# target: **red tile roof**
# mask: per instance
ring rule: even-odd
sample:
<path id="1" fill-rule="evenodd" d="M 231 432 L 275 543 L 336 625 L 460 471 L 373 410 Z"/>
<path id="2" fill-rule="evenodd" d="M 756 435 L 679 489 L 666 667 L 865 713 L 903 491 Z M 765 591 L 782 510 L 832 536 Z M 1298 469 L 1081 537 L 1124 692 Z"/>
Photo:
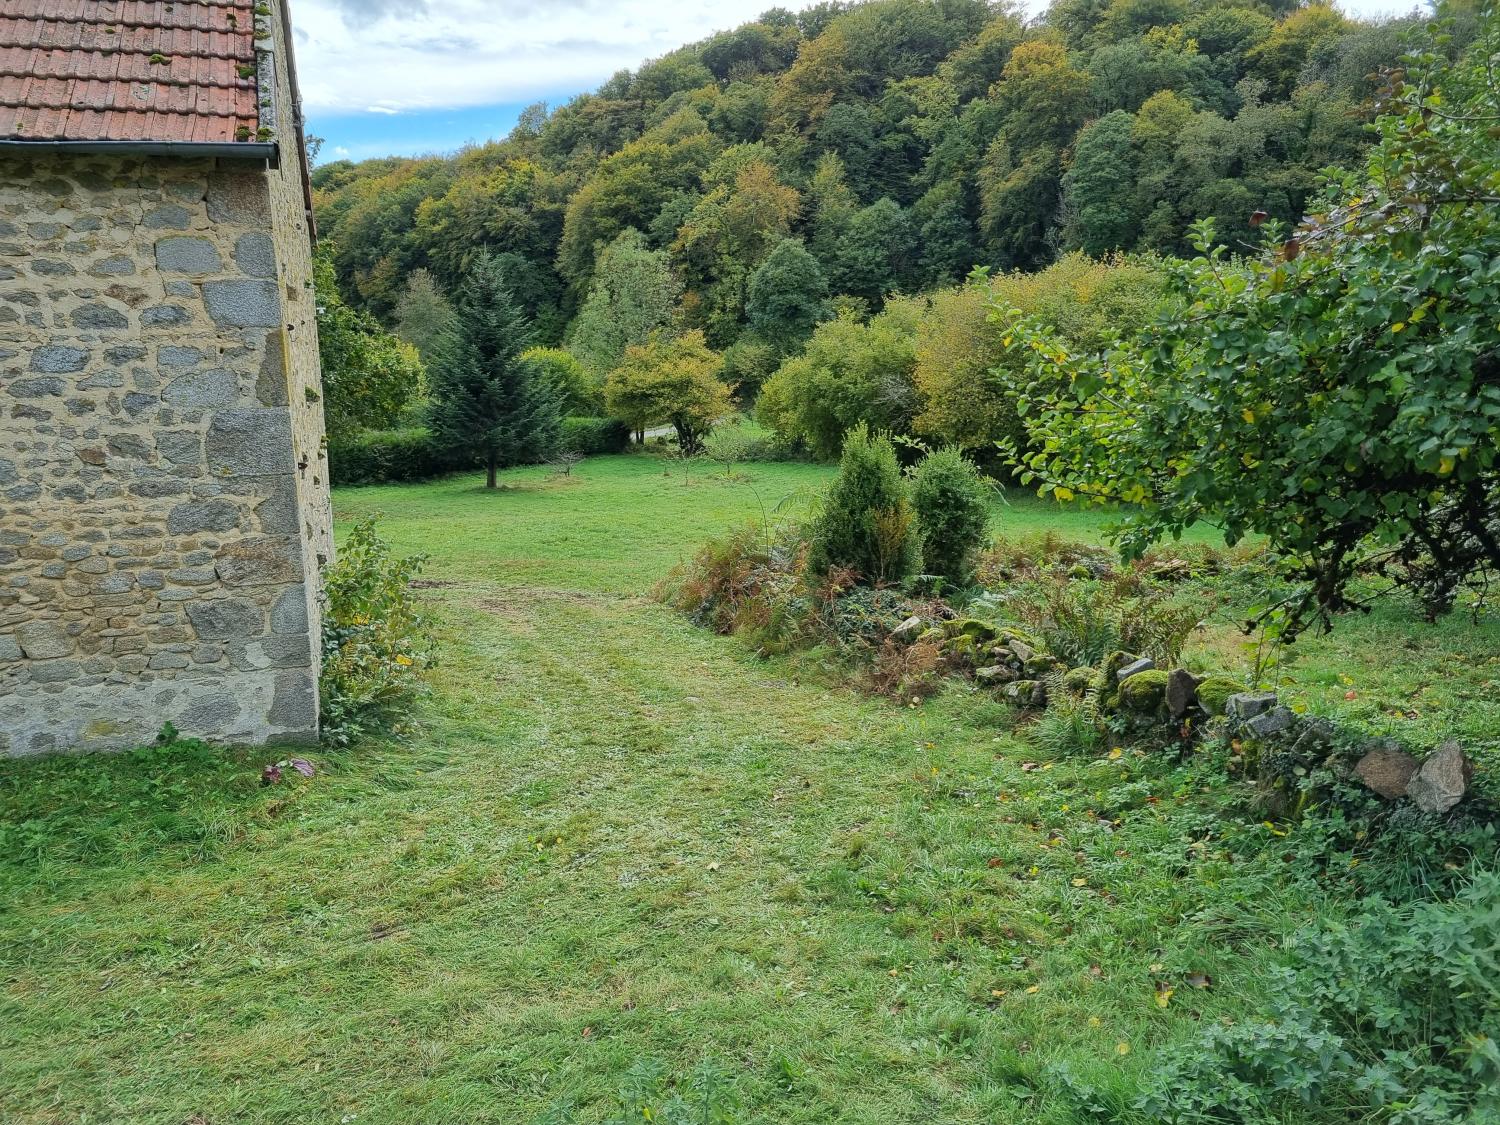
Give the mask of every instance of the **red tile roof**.
<path id="1" fill-rule="evenodd" d="M 254 0 L 0 0 L 0 138 L 18 140 L 230 142 L 255 136 L 258 124 L 254 37 Z"/>

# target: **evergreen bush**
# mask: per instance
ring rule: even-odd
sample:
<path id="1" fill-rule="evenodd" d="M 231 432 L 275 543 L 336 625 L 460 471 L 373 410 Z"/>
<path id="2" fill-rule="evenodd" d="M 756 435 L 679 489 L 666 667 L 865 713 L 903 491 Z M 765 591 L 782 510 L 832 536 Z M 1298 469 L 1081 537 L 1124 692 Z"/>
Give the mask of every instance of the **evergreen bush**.
<path id="1" fill-rule="evenodd" d="M 839 473 L 827 492 L 811 536 L 809 564 L 815 574 L 838 568 L 852 572 L 863 584 L 882 585 L 898 582 L 916 573 L 921 562 L 915 518 L 891 441 L 885 435 L 871 435 L 864 423 L 850 429 L 845 438 Z"/>
<path id="2" fill-rule="evenodd" d="M 928 453 L 914 469 L 911 481 L 911 497 L 917 520 L 924 570 L 960 588 L 972 585 L 978 555 L 986 544 L 989 514 L 987 489 L 976 467 L 953 446 Z"/>

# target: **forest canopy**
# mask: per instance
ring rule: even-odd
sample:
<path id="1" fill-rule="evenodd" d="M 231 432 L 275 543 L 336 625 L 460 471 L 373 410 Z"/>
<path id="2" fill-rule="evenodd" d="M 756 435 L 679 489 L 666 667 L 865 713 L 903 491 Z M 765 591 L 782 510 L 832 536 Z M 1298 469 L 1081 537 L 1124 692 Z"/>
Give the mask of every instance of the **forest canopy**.
<path id="1" fill-rule="evenodd" d="M 1069 251 L 1185 254 L 1192 223 L 1211 218 L 1222 242 L 1236 249 L 1252 211 L 1292 223 L 1301 218 L 1325 166 L 1356 166 L 1368 144 L 1377 70 L 1398 60 L 1410 20 L 1356 22 L 1328 6 L 1237 0 L 1060 0 L 1031 23 L 1017 7 L 985 0 L 871 0 L 857 4 L 823 3 L 794 14 L 781 9 L 641 65 L 554 109 L 532 107 L 508 137 L 445 156 L 328 162 L 314 172 L 319 225 L 334 243 L 337 277 L 349 300 L 390 321 L 413 271 L 425 268 L 445 292 L 455 292 L 481 252 L 493 255 L 542 344 L 567 343 L 610 246 L 658 256 L 682 286 L 679 331 L 699 330 L 720 351 L 754 331 L 754 279 L 773 253 L 795 238 L 813 259 L 796 265 L 821 295 L 858 297 L 872 313 L 891 295 L 953 286 L 978 265 L 999 271 L 1040 269 Z"/>

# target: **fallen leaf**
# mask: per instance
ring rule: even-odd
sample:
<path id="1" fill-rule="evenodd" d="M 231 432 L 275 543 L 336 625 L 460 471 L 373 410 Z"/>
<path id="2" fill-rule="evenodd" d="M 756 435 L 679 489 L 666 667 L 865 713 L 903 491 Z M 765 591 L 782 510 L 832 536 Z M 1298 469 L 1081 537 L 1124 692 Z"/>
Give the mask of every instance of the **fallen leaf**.
<path id="1" fill-rule="evenodd" d="M 1116 1044 L 1115 1050 L 1118 1055 L 1123 1056 L 1130 1054 L 1131 1046 L 1126 1042 L 1123 1041 Z"/>
<path id="2" fill-rule="evenodd" d="M 1072 886 L 1080 888 L 1088 886 L 1088 882 L 1087 878 L 1081 877 L 1076 877 L 1071 880 Z"/>
<path id="3" fill-rule="evenodd" d="M 1200 972 L 1194 972 L 1187 975 L 1186 979 L 1191 987 L 1205 990 L 1211 987 L 1212 979 L 1208 974 Z"/>
<path id="4" fill-rule="evenodd" d="M 1167 1008 L 1175 990 L 1169 987 L 1158 989 L 1156 995 L 1156 1003 L 1157 1007 L 1163 1009 Z"/>

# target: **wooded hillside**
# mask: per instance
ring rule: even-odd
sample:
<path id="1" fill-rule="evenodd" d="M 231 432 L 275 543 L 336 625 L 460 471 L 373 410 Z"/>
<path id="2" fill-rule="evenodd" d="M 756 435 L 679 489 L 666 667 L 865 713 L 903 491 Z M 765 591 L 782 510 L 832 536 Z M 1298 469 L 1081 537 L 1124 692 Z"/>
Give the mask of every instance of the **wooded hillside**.
<path id="1" fill-rule="evenodd" d="M 683 328 L 701 329 L 714 349 L 731 347 L 751 319 L 755 273 L 788 237 L 802 240 L 812 260 L 783 249 L 772 271 L 788 270 L 798 293 L 849 295 L 876 312 L 887 294 L 949 286 L 978 265 L 1035 270 L 1069 250 L 1185 252 L 1189 224 L 1209 216 L 1233 246 L 1255 210 L 1290 221 L 1301 217 L 1321 167 L 1352 164 L 1365 144 L 1375 70 L 1398 59 L 1408 21 L 1360 24 L 1325 6 L 1237 0 L 1060 0 L 1031 24 L 1009 5 L 976 0 L 874 0 L 858 4 L 824 3 L 794 14 L 783 9 L 625 72 L 557 109 L 529 108 L 509 137 L 444 157 L 328 163 L 315 171 L 319 222 L 347 297 L 390 319 L 414 269 L 425 268 L 451 293 L 484 250 L 494 253 L 544 344 L 569 336 L 605 248 L 623 258 L 666 257 L 681 295 Z"/>

